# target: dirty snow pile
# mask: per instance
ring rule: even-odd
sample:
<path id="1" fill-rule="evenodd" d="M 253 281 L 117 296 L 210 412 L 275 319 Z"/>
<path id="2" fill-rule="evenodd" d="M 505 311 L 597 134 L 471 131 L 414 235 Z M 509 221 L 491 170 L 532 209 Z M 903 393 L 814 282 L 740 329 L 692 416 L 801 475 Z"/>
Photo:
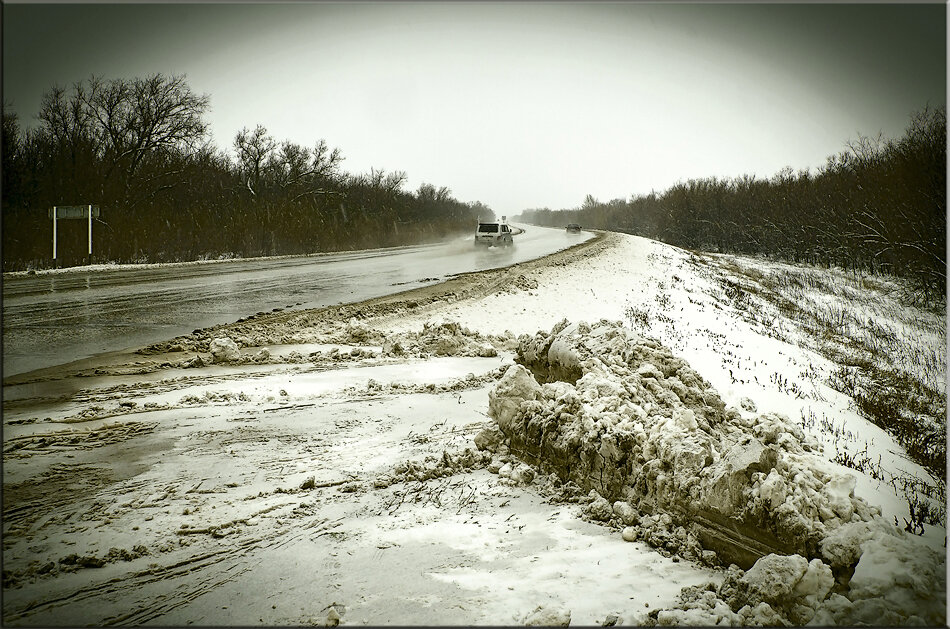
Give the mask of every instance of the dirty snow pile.
<path id="1" fill-rule="evenodd" d="M 374 483 L 374 488 L 381 489 L 396 483 L 415 481 L 421 482 L 436 478 L 442 478 L 484 467 L 492 461 L 491 453 L 481 452 L 470 447 L 453 452 L 443 450 L 441 456 L 428 455 L 423 461 L 409 460 L 395 464 L 391 473 L 385 473 L 377 477 Z"/>
<path id="2" fill-rule="evenodd" d="M 486 336 L 453 322 L 426 322 L 421 330 L 398 333 L 387 333 L 374 329 L 354 317 L 345 323 L 337 323 L 324 330 L 319 339 L 307 338 L 307 342 L 317 341 L 358 346 L 348 352 L 342 352 L 338 349 L 325 352 L 317 351 L 304 355 L 297 352 L 275 356 L 265 347 L 255 348 L 269 339 L 264 335 L 218 334 L 214 336 L 192 339 L 180 339 L 170 346 L 170 351 L 197 352 L 194 356 L 168 365 L 189 368 L 199 368 L 214 364 L 243 365 L 338 362 L 342 360 L 382 357 L 404 359 L 408 357 L 496 357 L 499 350 L 512 350 L 518 343 L 511 333 Z M 368 346 L 377 347 L 375 351 Z"/>
<path id="3" fill-rule="evenodd" d="M 681 359 L 655 341 L 640 337 L 617 322 L 569 324 L 565 319 L 548 333 L 520 337 L 516 360 L 489 394 L 489 413 L 513 453 L 591 494 L 587 512 L 595 519 L 624 525 L 624 540 L 649 539 L 662 527 L 679 553 L 711 563 L 736 564 L 719 588 L 684 593 L 680 609 L 655 612 L 648 620 L 662 624 L 764 624 L 945 623 L 944 560 L 917 539 L 882 519 L 880 510 L 854 494 L 855 478 L 840 473 L 816 453 L 819 445 L 783 416 L 770 413 L 757 416 L 726 407 L 716 390 Z"/>
<path id="4" fill-rule="evenodd" d="M 497 357 L 497 350 L 489 339 L 454 322 L 442 322 L 436 323 L 426 322 L 420 332 L 412 332 L 403 334 L 387 335 L 373 331 L 383 337 L 382 345 L 384 349 L 384 354 L 398 355 L 402 354 L 469 357 Z M 349 324 L 350 328 L 367 327 L 354 319 Z"/>

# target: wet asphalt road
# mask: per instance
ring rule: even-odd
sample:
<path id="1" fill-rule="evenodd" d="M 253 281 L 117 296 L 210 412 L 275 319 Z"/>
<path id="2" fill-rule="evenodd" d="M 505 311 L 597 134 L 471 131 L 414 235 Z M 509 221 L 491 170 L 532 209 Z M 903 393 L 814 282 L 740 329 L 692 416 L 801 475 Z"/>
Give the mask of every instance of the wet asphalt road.
<path id="1" fill-rule="evenodd" d="M 590 233 L 566 234 L 564 230 L 524 225 L 525 232 L 516 236 L 512 248 L 475 248 L 470 236 L 439 244 L 314 256 L 231 261 L 193 265 L 170 265 L 153 268 L 99 270 L 3 277 L 3 373 L 5 377 L 92 356 L 100 353 L 138 347 L 275 308 L 305 309 L 355 302 L 434 283 L 456 274 L 500 267 L 541 257 L 593 237 Z"/>

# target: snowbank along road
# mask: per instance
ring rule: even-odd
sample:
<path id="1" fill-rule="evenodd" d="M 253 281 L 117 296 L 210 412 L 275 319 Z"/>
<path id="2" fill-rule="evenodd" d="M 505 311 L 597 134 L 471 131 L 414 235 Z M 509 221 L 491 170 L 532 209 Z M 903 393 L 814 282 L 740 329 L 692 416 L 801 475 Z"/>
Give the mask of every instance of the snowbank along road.
<path id="1" fill-rule="evenodd" d="M 158 341 L 202 327 L 225 323 L 257 312 L 278 309 L 307 309 L 366 299 L 435 283 L 456 274 L 500 267 L 537 258 L 589 239 L 591 234 L 567 234 L 561 230 L 533 226 L 516 237 L 510 248 L 474 248 L 471 235 L 439 244 L 342 253 L 243 260 L 218 260 L 199 263 L 82 267 L 35 274 L 9 273 L 4 276 L 4 374 L 10 375 L 104 352 Z"/>
<path id="2" fill-rule="evenodd" d="M 699 256 L 641 238 L 610 234 L 541 260 L 452 278 L 444 283 L 354 304 L 253 315 L 150 345 L 6 378 L 4 386 L 4 623 L 9 625 L 112 624 L 358 625 L 363 624 L 838 624 L 946 624 L 945 477 L 931 465 L 935 452 L 918 452 L 872 422 L 849 391 L 827 343 L 856 347 L 869 320 L 896 340 L 863 361 L 891 361 L 918 384 L 915 416 L 923 430 L 945 410 L 945 327 L 939 313 L 901 305 L 899 287 L 886 281 L 862 282 L 838 273 L 724 256 Z M 795 301 L 810 313 L 842 303 L 864 309 L 861 320 L 837 320 L 838 335 L 819 344 L 802 317 L 764 290 L 801 284 L 811 288 Z"/>

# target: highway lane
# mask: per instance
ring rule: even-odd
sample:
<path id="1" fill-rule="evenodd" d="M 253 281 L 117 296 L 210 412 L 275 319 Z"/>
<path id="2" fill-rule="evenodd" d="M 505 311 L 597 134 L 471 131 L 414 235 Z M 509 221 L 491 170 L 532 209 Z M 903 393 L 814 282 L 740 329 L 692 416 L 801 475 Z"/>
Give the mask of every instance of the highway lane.
<path id="1" fill-rule="evenodd" d="M 306 309 L 359 301 L 434 283 L 456 274 L 495 268 L 542 257 L 593 237 L 590 233 L 567 234 L 561 229 L 524 226 L 525 232 L 514 237 L 514 246 L 507 248 L 475 248 L 471 236 L 436 244 L 322 255 L 227 261 L 204 264 L 174 264 L 128 269 L 73 270 L 32 275 L 8 274 L 3 277 L 3 374 L 7 376 L 65 363 L 109 351 L 138 347 L 213 325 L 231 322 L 241 317 L 278 308 Z"/>

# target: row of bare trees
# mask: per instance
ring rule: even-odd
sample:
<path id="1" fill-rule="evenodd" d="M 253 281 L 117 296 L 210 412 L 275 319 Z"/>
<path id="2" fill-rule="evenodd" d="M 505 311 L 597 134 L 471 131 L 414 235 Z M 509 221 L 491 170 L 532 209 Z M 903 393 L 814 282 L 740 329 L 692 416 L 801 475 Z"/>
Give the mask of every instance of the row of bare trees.
<path id="1" fill-rule="evenodd" d="M 95 226 L 94 261 L 183 261 L 204 257 L 292 254 L 397 245 L 439 238 L 469 228 L 477 217 L 492 217 L 492 210 L 478 202 L 466 203 L 456 200 L 447 188 L 424 184 L 415 192 L 406 190 L 406 173 L 377 170 L 355 175 L 342 170 L 343 155 L 320 139 L 312 147 L 273 138 L 262 125 L 240 130 L 229 152 L 217 149 L 208 138 L 209 96 L 194 94 L 183 77 L 157 74 L 145 78 L 104 80 L 95 76 L 68 89 L 55 87 L 43 96 L 37 126 L 25 131 L 14 113 L 4 106 L 2 136 L 3 267 L 4 271 L 51 266 L 51 223 L 47 214 L 51 206 L 96 204 L 102 209 Z M 59 260 L 62 264 L 78 263 L 86 253 L 84 224 L 60 226 Z"/>
<path id="2" fill-rule="evenodd" d="M 638 234 L 690 249 L 775 256 L 784 259 L 901 275 L 912 280 L 922 293 L 943 297 L 946 289 L 946 110 L 928 108 L 913 115 L 904 136 L 898 140 L 862 138 L 829 159 L 815 174 L 786 168 L 767 180 L 746 176 L 723 180 L 712 178 L 680 182 L 664 192 L 602 202 L 589 195 L 580 207 L 564 210 L 534 209 L 521 212 L 522 221 L 558 227 L 574 221 L 588 227 Z"/>

